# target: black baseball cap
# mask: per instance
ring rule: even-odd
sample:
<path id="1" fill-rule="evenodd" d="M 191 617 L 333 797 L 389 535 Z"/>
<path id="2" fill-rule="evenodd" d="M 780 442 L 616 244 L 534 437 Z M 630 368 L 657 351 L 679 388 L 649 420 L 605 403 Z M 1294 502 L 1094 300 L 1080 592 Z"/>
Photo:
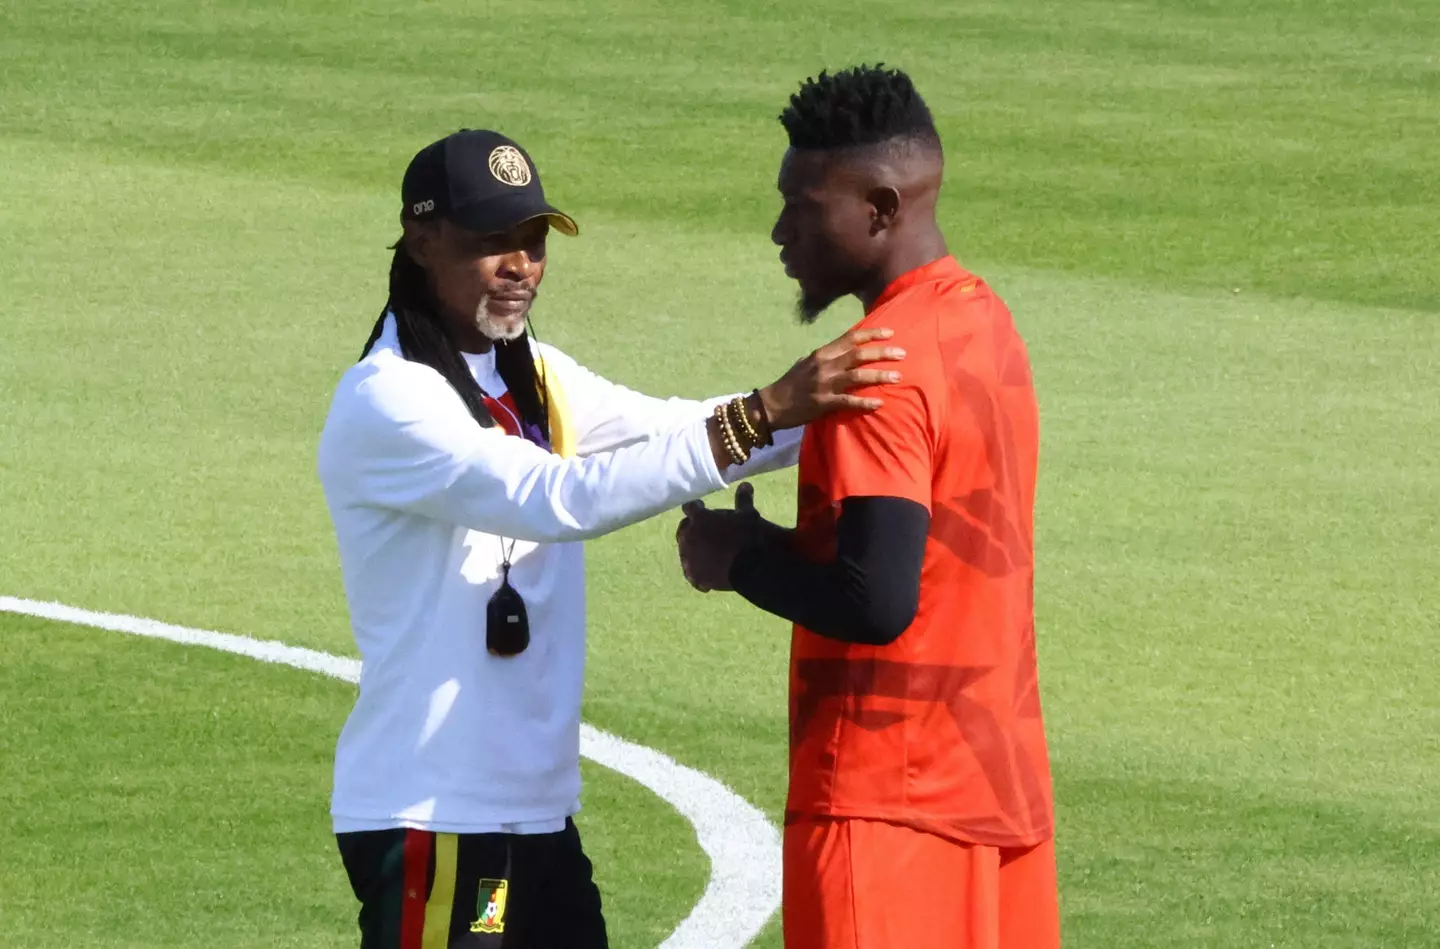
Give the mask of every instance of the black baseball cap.
<path id="1" fill-rule="evenodd" d="M 410 162 L 402 182 L 402 219 L 431 220 L 443 218 L 468 229 L 484 234 L 500 233 L 535 218 L 546 217 L 555 229 L 571 237 L 579 233 L 575 220 L 547 203 L 538 173 L 528 154 L 514 141 L 494 131 L 462 129 L 421 149 Z"/>

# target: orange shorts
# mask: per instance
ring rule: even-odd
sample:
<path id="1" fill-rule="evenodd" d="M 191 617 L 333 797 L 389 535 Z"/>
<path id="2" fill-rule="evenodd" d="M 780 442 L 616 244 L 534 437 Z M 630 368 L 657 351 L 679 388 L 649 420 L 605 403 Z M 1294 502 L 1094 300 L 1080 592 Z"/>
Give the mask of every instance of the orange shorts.
<path id="1" fill-rule="evenodd" d="M 783 923 L 785 949 L 1056 949 L 1060 944 L 1057 879 L 1053 841 L 1017 850 L 962 844 L 907 827 L 872 820 L 814 818 L 787 825 L 784 834 Z"/>

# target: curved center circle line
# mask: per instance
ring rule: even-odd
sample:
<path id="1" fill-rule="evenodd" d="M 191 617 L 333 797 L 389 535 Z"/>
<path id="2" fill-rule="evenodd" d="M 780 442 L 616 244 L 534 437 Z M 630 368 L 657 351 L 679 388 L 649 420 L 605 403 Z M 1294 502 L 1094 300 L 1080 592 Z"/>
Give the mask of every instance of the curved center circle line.
<path id="1" fill-rule="evenodd" d="M 711 872 L 701 899 L 658 949 L 744 949 L 780 907 L 781 850 L 778 832 L 758 809 L 717 780 L 659 752 L 582 723 L 581 752 L 586 758 L 639 782 L 675 808 L 695 829 L 697 840 L 710 861 Z M 207 630 L 189 628 L 140 617 L 80 609 L 62 604 L 0 596 L 0 611 L 224 651 L 265 662 L 314 672 L 358 684 L 361 661 L 278 642 Z"/>

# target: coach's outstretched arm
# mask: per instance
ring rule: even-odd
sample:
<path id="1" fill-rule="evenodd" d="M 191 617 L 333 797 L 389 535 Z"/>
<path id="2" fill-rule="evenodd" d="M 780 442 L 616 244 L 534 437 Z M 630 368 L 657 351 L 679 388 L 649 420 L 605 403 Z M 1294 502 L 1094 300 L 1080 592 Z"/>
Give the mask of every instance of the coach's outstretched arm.
<path id="1" fill-rule="evenodd" d="M 320 444 L 319 465 L 331 504 L 373 507 L 417 514 L 485 533 L 534 542 L 588 540 L 723 488 L 733 458 L 724 429 L 713 416 L 611 452 L 564 459 L 524 440 L 476 424 L 458 395 L 438 373 L 426 366 L 407 362 L 380 372 L 362 362 L 338 391 L 331 421 Z M 836 409 L 873 410 L 880 400 L 849 394 L 851 388 L 889 384 L 893 372 L 862 368 L 865 363 L 903 358 L 903 354 L 884 346 L 864 347 L 865 343 L 889 337 L 888 329 L 849 334 L 803 358 L 776 382 L 760 391 L 756 410 L 775 431 L 797 427 Z"/>
<path id="2" fill-rule="evenodd" d="M 658 399 L 602 377 L 547 344 L 535 344 L 541 358 L 542 376 L 547 380 L 552 373 L 563 385 L 569 421 L 573 423 L 573 453 L 581 457 L 609 452 L 682 428 L 710 415 L 718 405 L 744 395 L 740 392 L 699 400 L 676 397 Z M 726 479 L 733 481 L 796 465 L 805 428 L 797 427 L 774 433 L 773 444 L 756 448 L 745 465 L 725 470 Z"/>

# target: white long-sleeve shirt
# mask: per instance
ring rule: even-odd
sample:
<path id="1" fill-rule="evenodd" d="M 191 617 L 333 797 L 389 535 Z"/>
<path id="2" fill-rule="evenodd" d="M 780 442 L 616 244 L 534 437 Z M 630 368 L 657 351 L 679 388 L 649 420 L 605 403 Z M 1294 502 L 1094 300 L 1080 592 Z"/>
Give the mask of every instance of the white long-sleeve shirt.
<path id="1" fill-rule="evenodd" d="M 716 469 L 704 423 L 712 402 L 652 399 L 592 374 L 552 347 L 537 346 L 546 371 L 569 408 L 563 424 L 574 455 L 565 458 L 518 437 L 478 425 L 454 390 L 434 369 L 402 358 L 392 320 L 367 356 L 340 379 L 320 441 L 318 468 L 338 543 L 344 586 L 362 667 L 359 697 L 338 741 L 331 811 L 336 832 L 404 826 L 449 833 L 540 832 L 558 829 L 579 807 L 579 727 L 585 654 L 584 541 L 722 489 L 730 480 L 796 463 L 800 431 L 786 432 L 743 468 Z M 506 540 L 514 542 L 509 580 L 525 601 L 531 636 L 527 650 L 509 659 L 489 655 L 485 643 L 486 604 L 498 587 Z M 465 357 L 488 395 L 498 398 L 504 390 L 491 353 Z"/>

